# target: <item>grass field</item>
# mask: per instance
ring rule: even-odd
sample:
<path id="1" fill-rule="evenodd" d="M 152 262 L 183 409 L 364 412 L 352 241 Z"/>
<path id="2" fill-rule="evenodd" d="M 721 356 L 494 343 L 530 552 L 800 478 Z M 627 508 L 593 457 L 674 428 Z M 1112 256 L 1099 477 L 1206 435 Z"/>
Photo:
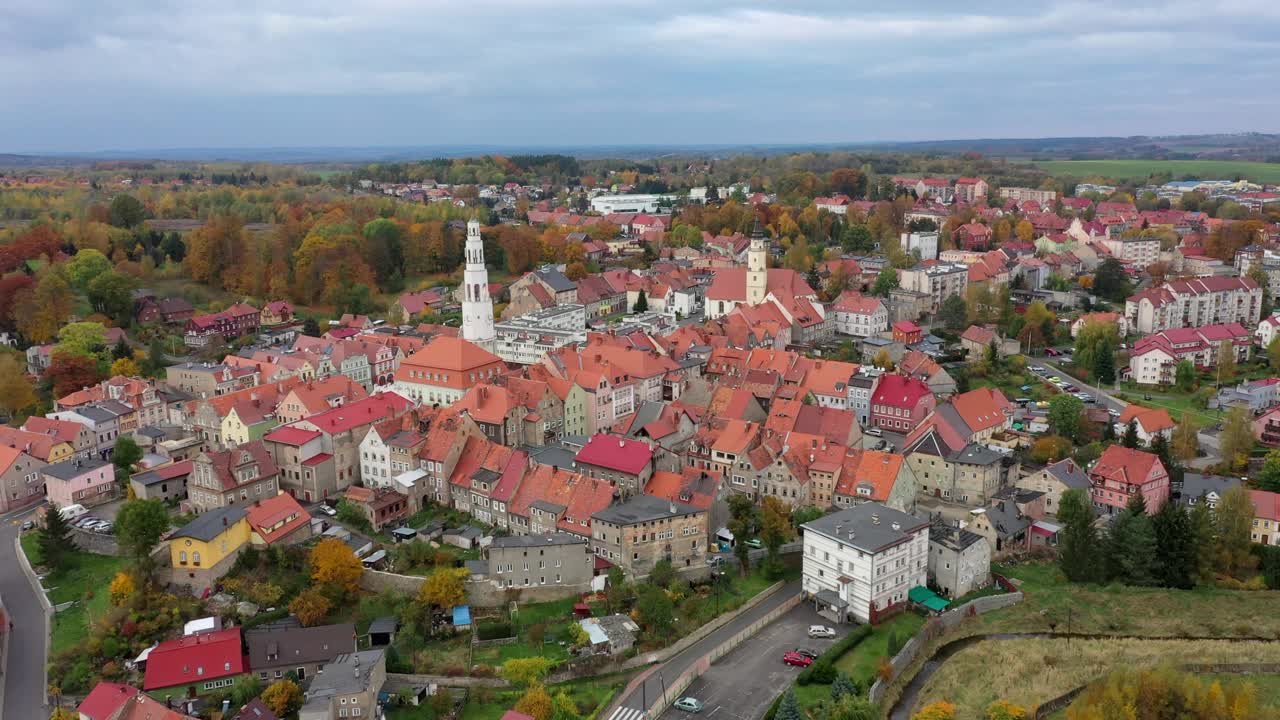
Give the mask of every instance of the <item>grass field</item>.
<path id="1" fill-rule="evenodd" d="M 1067 584 L 1055 564 L 1023 563 L 1015 566 L 993 566 L 992 570 L 1022 582 L 1026 595 L 1024 601 L 1005 609 L 980 616 L 972 627 L 974 632 L 1044 632 L 1053 629 L 1084 633 L 1104 633 L 1164 637 L 1280 638 L 1280 615 L 1273 609 L 1280 605 L 1280 591 L 1242 591 L 1205 587 L 1189 590 L 1132 587 L 1117 584 L 1107 585 Z M 1230 614 L 1223 614 L 1221 608 L 1231 608 Z"/>
<path id="2" fill-rule="evenodd" d="M 880 661 L 888 656 L 888 642 L 890 634 L 897 634 L 899 646 L 903 645 L 923 626 L 924 618 L 912 612 L 905 612 L 874 628 L 871 634 L 838 659 L 834 664 L 838 671 L 849 676 L 860 688 L 868 688 L 875 680 Z M 815 716 L 822 715 L 824 704 L 830 700 L 831 685 L 827 684 L 812 684 L 803 686 L 796 684 L 794 688 L 800 706 Z"/>
<path id="3" fill-rule="evenodd" d="M 82 552 L 71 553 L 67 568 L 50 574 L 44 581 L 51 602 L 54 606 L 71 601 L 77 601 L 76 605 L 54 616 L 50 653 L 52 655 L 75 645 L 86 637 L 91 619 L 100 616 L 108 610 L 109 604 L 108 586 L 117 572 L 126 568 L 128 564 L 125 559 Z M 35 533 L 28 533 L 22 536 L 22 547 L 34 567 L 42 562 Z"/>
<path id="4" fill-rule="evenodd" d="M 628 680 L 630 674 L 616 674 L 552 685 L 546 688 L 553 698 L 561 692 L 566 692 L 576 705 L 580 717 L 588 718 L 606 705 Z M 519 690 L 496 690 L 480 688 L 469 691 L 468 701 L 461 715 L 461 720 L 499 720 L 506 711 L 512 709 L 523 693 Z"/>
<path id="5" fill-rule="evenodd" d="M 1069 646 L 1066 639 L 987 640 L 966 648 L 950 658 L 926 684 L 917 703 L 917 708 L 940 699 L 957 704 L 957 718 L 980 717 L 983 710 L 994 700 L 1003 699 L 1025 707 L 1033 707 L 1120 667 L 1147 667 L 1195 662 L 1275 662 L 1280 660 L 1280 644 L 1256 642 L 1238 643 L 1226 641 L 1187 640 L 1071 640 Z"/>
<path id="6" fill-rule="evenodd" d="M 1143 180 L 1155 173 L 1169 173 L 1176 180 L 1189 176 L 1198 179 L 1231 179 L 1242 177 L 1260 183 L 1280 183 L 1280 164 L 1239 161 L 1197 160 L 1083 160 L 1079 161 L 1044 161 L 1032 163 L 1037 167 L 1053 175 L 1067 175 L 1080 178 L 1098 176 L 1118 181 L 1131 180 Z"/>

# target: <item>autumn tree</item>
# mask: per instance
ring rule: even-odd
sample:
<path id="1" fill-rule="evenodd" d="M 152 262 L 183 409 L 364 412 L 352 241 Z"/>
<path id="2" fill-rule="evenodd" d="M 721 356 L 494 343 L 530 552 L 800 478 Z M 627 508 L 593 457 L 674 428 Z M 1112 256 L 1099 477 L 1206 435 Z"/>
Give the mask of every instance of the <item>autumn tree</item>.
<path id="1" fill-rule="evenodd" d="M 68 279 L 77 290 L 87 291 L 91 282 L 99 276 L 112 270 L 111 260 L 97 249 L 83 249 L 78 252 L 65 263 L 65 269 Z"/>
<path id="2" fill-rule="evenodd" d="M 766 569 L 771 573 L 781 572 L 781 561 L 779 553 L 781 545 L 793 539 L 796 533 L 791 521 L 791 508 L 776 496 L 766 495 L 761 502 L 760 516 L 761 520 L 760 539 L 767 551 Z"/>
<path id="3" fill-rule="evenodd" d="M 447 568 L 441 567 L 435 569 L 427 578 L 422 585 L 418 594 L 418 601 L 429 607 L 450 608 L 467 603 L 464 583 L 467 573 L 466 568 Z"/>
<path id="4" fill-rule="evenodd" d="M 18 354 L 10 352 L 0 353 L 0 406 L 9 417 L 14 417 L 35 405 L 38 400 L 33 386 L 26 373 L 25 364 Z"/>
<path id="5" fill-rule="evenodd" d="M 1249 455 L 1255 443 L 1252 426 L 1252 419 L 1248 410 L 1242 407 L 1234 407 L 1227 413 L 1219 439 L 1219 444 L 1222 454 L 1224 466 L 1234 470 L 1244 467 L 1247 463 Z"/>
<path id="6" fill-rule="evenodd" d="M 1217 350 L 1216 359 L 1216 375 L 1219 382 L 1229 381 L 1235 377 L 1237 364 L 1235 348 L 1231 340 L 1224 340 L 1220 344 Z"/>
<path id="7" fill-rule="evenodd" d="M 117 572 L 109 586 L 109 599 L 114 606 L 120 607 L 127 603 L 134 593 L 136 589 L 132 576 L 125 572 Z"/>
<path id="8" fill-rule="evenodd" d="M 918 712 L 912 716 L 912 720 L 956 720 L 956 705 L 945 701 L 936 701 L 925 706 Z"/>
<path id="9" fill-rule="evenodd" d="M 544 657 L 529 657 L 527 658 L 515 658 L 507 660 L 502 665 L 499 673 L 502 678 L 515 685 L 522 687 L 531 687 L 542 682 L 553 666 L 552 660 Z"/>
<path id="10" fill-rule="evenodd" d="M 17 330 L 16 320 L 14 316 L 14 308 L 19 293 L 24 290 L 28 291 L 35 286 L 36 282 L 34 278 L 22 272 L 14 272 L 0 278 L 0 328 L 10 331 Z"/>
<path id="11" fill-rule="evenodd" d="M 363 570 L 362 564 L 350 547 L 340 540 L 333 538 L 327 538 L 318 543 L 312 550 L 310 556 L 311 576 L 313 581 L 327 589 L 337 597 L 347 596 L 358 589 Z"/>
<path id="12" fill-rule="evenodd" d="M 514 706 L 515 711 L 527 715 L 535 720 L 552 720 L 553 707 L 551 698 L 544 687 L 539 684 L 529 688 Z"/>
<path id="13" fill-rule="evenodd" d="M 1196 425 L 1191 420 L 1185 411 L 1181 416 L 1180 421 L 1174 429 L 1170 444 L 1170 450 L 1173 457 L 1179 460 L 1186 460 L 1196 457 L 1199 449 L 1198 432 Z"/>
<path id="14" fill-rule="evenodd" d="M 1019 342 L 1030 351 L 1047 346 L 1053 343 L 1056 326 L 1056 315 L 1041 301 L 1036 301 L 1029 305 L 1023 317 L 1023 324 L 1018 333 Z"/>
<path id="15" fill-rule="evenodd" d="M 304 701 L 303 691 L 298 684 L 291 679 L 285 678 L 272 683 L 259 695 L 263 703 L 278 717 L 282 718 L 290 716 L 299 711 Z"/>
<path id="16" fill-rule="evenodd" d="M 1030 221 L 1023 219 L 1017 223 L 1015 230 L 1015 234 L 1018 240 L 1025 243 L 1033 241 L 1035 236 L 1035 231 L 1034 227 Z"/>
<path id="17" fill-rule="evenodd" d="M 55 398 L 60 398 L 98 382 L 101 376 L 96 358 L 58 352 L 54 352 L 51 357 L 50 366 L 46 369 L 44 377 L 52 385 L 52 393 Z"/>
<path id="18" fill-rule="evenodd" d="M 298 618 L 299 622 L 306 627 L 316 626 L 323 622 L 333 605 L 326 596 L 315 588 L 310 588 L 297 595 L 288 605 L 289 612 Z"/>
<path id="19" fill-rule="evenodd" d="M 1251 531 L 1255 515 L 1255 508 L 1248 488 L 1242 484 L 1228 488 L 1214 509 L 1216 566 L 1225 574 L 1238 578 L 1244 578 L 1256 567 L 1257 559 L 1250 550 L 1252 544 Z"/>
<path id="20" fill-rule="evenodd" d="M 1120 340 L 1118 329 L 1115 323 L 1094 320 L 1084 323 L 1078 331 L 1074 346 L 1074 362 L 1076 366 L 1087 369 L 1097 377 L 1096 369 L 1105 369 L 1103 357 L 1107 357 L 1111 364 L 1110 369 L 1111 378 L 1104 382 L 1114 382 L 1114 355 L 1119 350 Z"/>
<path id="21" fill-rule="evenodd" d="M 141 369 L 136 361 L 130 358 L 122 358 L 114 361 L 110 368 L 109 375 L 113 377 L 117 376 L 134 377 L 141 375 Z"/>
<path id="22" fill-rule="evenodd" d="M 1027 710 L 1023 707 L 1004 700 L 998 700 L 989 704 L 985 711 L 985 720 L 1028 720 L 1028 715 Z"/>
<path id="23" fill-rule="evenodd" d="M 114 531 L 119 545 L 130 553 L 144 570 L 149 569 L 149 556 L 170 526 L 170 520 L 167 508 L 161 499 L 150 500 L 134 500 L 124 503 L 116 517 Z"/>
<path id="24" fill-rule="evenodd" d="M 74 294 L 68 281 L 58 272 L 47 268 L 33 287 L 20 290 L 15 294 L 12 311 L 17 329 L 29 342 L 41 344 L 46 343 L 55 337 L 74 309 Z"/>

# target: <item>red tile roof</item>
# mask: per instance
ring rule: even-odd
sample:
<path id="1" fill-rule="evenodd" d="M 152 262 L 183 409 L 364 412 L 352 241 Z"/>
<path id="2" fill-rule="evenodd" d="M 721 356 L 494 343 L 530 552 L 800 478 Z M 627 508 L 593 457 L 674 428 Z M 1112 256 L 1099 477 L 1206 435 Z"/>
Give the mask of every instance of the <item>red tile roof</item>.
<path id="1" fill-rule="evenodd" d="M 1104 451 L 1090 471 L 1090 475 L 1110 479 L 1119 483 L 1140 484 L 1146 482 L 1153 471 L 1162 466 L 1158 457 L 1154 454 L 1117 445 L 1110 445 Z M 1148 512 L 1154 512 L 1157 508 L 1148 508 Z"/>
<path id="2" fill-rule="evenodd" d="M 320 414 L 311 416 L 298 422 L 307 423 L 328 434 L 338 434 L 365 425 L 371 424 L 403 413 L 412 407 L 413 402 L 393 392 L 385 392 L 367 398 Z"/>
<path id="3" fill-rule="evenodd" d="M 130 698 L 141 693 L 141 691 L 129 685 L 105 682 L 99 682 L 84 699 L 77 708 L 77 712 L 91 720 L 105 720 L 114 713 Z"/>
<path id="4" fill-rule="evenodd" d="M 1174 428 L 1175 424 L 1167 410 L 1163 408 L 1148 408 L 1135 404 L 1129 404 L 1119 416 L 1118 422 L 1126 425 L 1131 421 L 1135 421 L 1144 432 L 1151 434 Z"/>
<path id="5" fill-rule="evenodd" d="M 241 674 L 247 670 L 246 656 L 242 652 L 241 629 L 237 627 L 219 631 L 184 637 L 160 643 L 149 655 L 145 676 L 144 689 L 148 691 L 200 681 L 206 681 Z"/>
<path id="6" fill-rule="evenodd" d="M 914 408 L 923 397 L 932 393 L 926 384 L 914 378 L 909 378 L 894 374 L 884 374 L 880 378 L 872 397 L 871 403 L 906 409 Z"/>
<path id="7" fill-rule="evenodd" d="M 289 445 L 299 446 L 321 436 L 321 432 L 297 427 L 285 426 L 273 430 L 265 435 L 262 439 Z"/>
<path id="8" fill-rule="evenodd" d="M 653 448 L 641 441 L 625 439 L 598 433 L 577 453 L 576 461 L 629 474 L 639 474 L 653 459 Z"/>
<path id="9" fill-rule="evenodd" d="M 1280 493 L 1257 490 L 1250 490 L 1251 498 L 1255 507 L 1255 517 L 1267 520 L 1276 521 L 1280 521 Z"/>
<path id="10" fill-rule="evenodd" d="M 254 504 L 248 508 L 247 518 L 250 525 L 268 545 L 277 540 L 290 534 L 310 521 L 311 515 L 288 493 L 281 493 L 273 497 Z"/>

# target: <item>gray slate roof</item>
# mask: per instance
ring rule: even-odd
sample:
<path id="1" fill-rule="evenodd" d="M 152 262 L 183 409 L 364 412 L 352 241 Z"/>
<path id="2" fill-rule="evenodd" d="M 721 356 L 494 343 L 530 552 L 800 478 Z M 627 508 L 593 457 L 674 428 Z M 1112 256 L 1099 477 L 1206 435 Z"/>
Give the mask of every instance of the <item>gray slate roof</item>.
<path id="1" fill-rule="evenodd" d="M 250 667 L 255 668 L 283 666 L 292 664 L 327 663 L 344 653 L 348 653 L 356 649 L 355 627 L 351 622 L 341 624 L 281 629 L 273 629 L 263 632 L 250 631 L 246 637 Z"/>
<path id="2" fill-rule="evenodd" d="M 1065 459 L 1044 468 L 1053 477 L 1070 489 L 1088 489 L 1091 485 L 1088 476 L 1075 460 Z"/>
<path id="3" fill-rule="evenodd" d="M 41 471 L 45 474 L 63 480 L 69 480 L 86 473 L 111 464 L 110 462 L 94 457 L 87 458 L 74 458 L 50 465 L 45 466 Z"/>
<path id="4" fill-rule="evenodd" d="M 985 541 L 982 537 L 970 531 L 954 527 L 942 525 L 934 525 L 930 527 L 929 536 L 930 543 L 936 543 L 951 550 L 960 552 L 978 542 Z"/>
<path id="5" fill-rule="evenodd" d="M 626 525 L 706 512 L 691 505 L 641 494 L 634 497 L 620 504 L 612 506 L 593 514 L 591 518 L 618 525 Z"/>
<path id="6" fill-rule="evenodd" d="M 356 693 L 367 689 L 378 690 L 382 688 L 369 688 L 373 668 L 385 654 L 385 649 L 375 649 L 341 655 L 323 667 L 323 671 L 314 678 L 306 694 L 308 706 L 312 706 L 313 701 L 322 701 L 326 703 L 332 696 Z"/>
<path id="7" fill-rule="evenodd" d="M 198 517 L 190 523 L 174 532 L 171 538 L 191 538 L 207 542 L 215 538 L 230 526 L 247 516 L 247 512 L 244 508 L 236 506 L 229 506 L 208 511 Z"/>
<path id="8" fill-rule="evenodd" d="M 571 280 L 555 267 L 548 266 L 535 271 L 538 278 L 551 288 L 555 292 L 567 292 L 576 290 L 577 287 L 575 282 Z"/>
<path id="9" fill-rule="evenodd" d="M 876 552 L 908 540 L 912 533 L 928 526 L 928 522 L 878 503 L 865 503 L 817 519 L 801 526 L 807 532 L 815 532 L 867 552 Z"/>
<path id="10" fill-rule="evenodd" d="M 1211 492 L 1215 493 L 1220 497 L 1229 489 L 1241 483 L 1238 478 L 1196 473 L 1184 473 L 1181 497 L 1182 502 L 1189 506 L 1197 502 Z"/>

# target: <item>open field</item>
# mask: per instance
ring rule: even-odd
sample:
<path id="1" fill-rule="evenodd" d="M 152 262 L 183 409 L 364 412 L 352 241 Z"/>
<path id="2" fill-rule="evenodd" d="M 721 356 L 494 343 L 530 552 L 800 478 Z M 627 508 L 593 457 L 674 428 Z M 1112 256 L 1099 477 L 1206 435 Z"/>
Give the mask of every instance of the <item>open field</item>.
<path id="1" fill-rule="evenodd" d="M 82 552 L 69 553 L 68 567 L 49 575 L 44 581 L 51 603 L 55 605 L 76 600 L 75 606 L 55 614 L 50 645 L 50 656 L 73 646 L 87 636 L 90 622 L 107 611 L 109 607 L 108 586 L 117 572 L 125 569 L 128 564 L 125 559 Z M 22 538 L 22 547 L 34 567 L 42 562 L 35 533 L 27 533 Z"/>
<path id="2" fill-rule="evenodd" d="M 1098 176 L 1118 181 L 1133 180 L 1142 181 L 1154 173 L 1169 173 L 1176 180 L 1186 177 L 1198 179 L 1231 179 L 1241 177 L 1260 183 L 1280 183 L 1280 164 L 1239 161 L 1205 160 L 1093 160 L 1069 161 L 1042 161 L 1032 163 L 1037 167 L 1053 175 L 1069 175 L 1078 178 Z"/>
<path id="3" fill-rule="evenodd" d="M 1056 565 L 1047 563 L 1024 563 L 1014 566 L 993 566 L 993 571 L 1022 582 L 1026 596 L 1023 602 L 976 618 L 970 632 L 1048 632 L 1053 622 L 1057 631 L 1165 637 L 1280 638 L 1280 615 L 1273 610 L 1280 604 L 1280 591 L 1241 591 L 1206 587 L 1189 590 L 1135 587 L 1120 585 L 1067 584 L 1062 578 Z M 1230 614 L 1224 614 L 1221 608 L 1231 608 Z"/>
<path id="4" fill-rule="evenodd" d="M 1127 667 L 1153 667 L 1163 664 L 1179 664 L 1195 662 L 1280 662 L 1280 643 L 1191 640 L 1071 640 L 1069 645 L 1066 639 L 1017 639 L 980 642 L 962 650 L 948 660 L 926 684 L 916 707 L 941 699 L 957 704 L 957 717 L 980 717 L 983 709 L 996 699 L 1004 699 L 1024 707 L 1033 707 L 1118 668 Z M 983 682 L 973 682 L 979 676 Z"/>

